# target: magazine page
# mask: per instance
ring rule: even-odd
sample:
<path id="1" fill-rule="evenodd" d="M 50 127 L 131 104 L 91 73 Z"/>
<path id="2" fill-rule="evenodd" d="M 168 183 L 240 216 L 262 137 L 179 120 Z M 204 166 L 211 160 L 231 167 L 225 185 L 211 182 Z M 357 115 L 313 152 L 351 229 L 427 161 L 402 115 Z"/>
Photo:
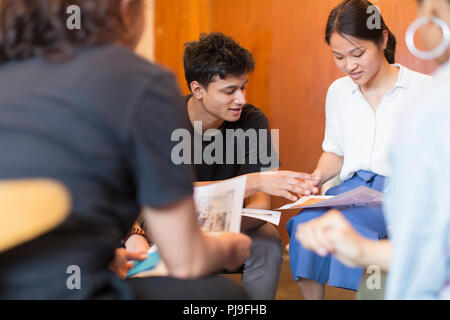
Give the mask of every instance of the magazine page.
<path id="1" fill-rule="evenodd" d="M 195 187 L 194 192 L 195 204 L 201 230 L 205 232 L 211 232 L 216 233 L 225 232 L 231 232 L 240 233 L 241 225 L 241 211 L 243 207 L 244 201 L 246 182 L 246 176 L 236 178 L 226 181 L 198 187 Z"/>
<path id="2" fill-rule="evenodd" d="M 350 206 L 381 205 L 384 197 L 383 193 L 367 187 L 362 186 L 336 196 L 312 196 L 304 197 L 293 203 L 283 206 L 276 210 L 301 209 L 308 208 L 331 207 Z"/>

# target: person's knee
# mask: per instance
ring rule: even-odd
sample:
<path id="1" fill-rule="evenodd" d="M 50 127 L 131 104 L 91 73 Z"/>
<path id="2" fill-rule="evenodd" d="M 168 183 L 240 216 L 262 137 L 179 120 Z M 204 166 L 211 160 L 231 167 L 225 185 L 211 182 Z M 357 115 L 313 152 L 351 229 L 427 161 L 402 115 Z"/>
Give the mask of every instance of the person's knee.
<path id="1" fill-rule="evenodd" d="M 272 225 L 266 223 L 248 234 L 251 238 L 253 242 L 252 249 L 252 255 L 254 258 L 263 257 L 267 261 L 281 264 L 282 258 L 282 242 L 278 232 Z"/>
<path id="2" fill-rule="evenodd" d="M 286 226 L 290 238 L 294 237 L 298 226 L 303 223 L 305 223 L 313 219 L 320 217 L 325 211 L 321 209 L 304 209 L 301 213 L 296 216 L 295 216 L 288 220 L 288 222 Z"/>

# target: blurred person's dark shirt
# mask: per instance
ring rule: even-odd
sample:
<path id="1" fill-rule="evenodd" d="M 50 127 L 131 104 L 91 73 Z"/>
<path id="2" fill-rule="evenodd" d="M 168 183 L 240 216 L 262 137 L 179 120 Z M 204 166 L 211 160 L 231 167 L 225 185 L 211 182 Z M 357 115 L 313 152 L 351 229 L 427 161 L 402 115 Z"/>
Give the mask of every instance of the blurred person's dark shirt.
<path id="1" fill-rule="evenodd" d="M 0 179 L 43 177 L 55 179 L 66 185 L 71 193 L 73 205 L 69 219 L 53 231 L 30 242 L 0 254 L 0 299 L 49 299 L 120 298 L 130 297 L 128 287 L 108 270 L 108 264 L 113 259 L 114 251 L 139 214 L 142 206 L 158 207 L 173 203 L 193 193 L 191 167 L 174 165 L 171 160 L 171 150 L 175 143 L 170 141 L 173 130 L 186 126 L 183 102 L 171 74 L 139 57 L 127 49 L 113 45 L 82 49 L 70 60 L 54 64 L 39 57 L 0 66 Z M 72 274 L 65 271 L 72 265 L 79 266 L 81 273 L 81 290 L 68 290 L 67 281 Z"/>

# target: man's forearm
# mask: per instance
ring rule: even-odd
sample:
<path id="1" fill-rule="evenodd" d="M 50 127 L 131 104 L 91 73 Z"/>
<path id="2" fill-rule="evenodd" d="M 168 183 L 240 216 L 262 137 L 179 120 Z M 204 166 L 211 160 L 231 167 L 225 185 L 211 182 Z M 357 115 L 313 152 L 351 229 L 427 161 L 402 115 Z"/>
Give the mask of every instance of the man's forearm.
<path id="1" fill-rule="evenodd" d="M 245 198 L 249 197 L 253 195 L 259 191 L 259 181 L 258 177 L 259 173 L 250 173 L 252 174 L 248 174 L 244 175 L 247 176 L 247 181 L 245 191 Z M 200 186 L 204 186 L 220 182 L 232 180 L 243 176 L 239 176 L 237 177 L 225 180 L 211 181 L 200 181 L 194 182 L 194 186 L 196 187 Z"/>

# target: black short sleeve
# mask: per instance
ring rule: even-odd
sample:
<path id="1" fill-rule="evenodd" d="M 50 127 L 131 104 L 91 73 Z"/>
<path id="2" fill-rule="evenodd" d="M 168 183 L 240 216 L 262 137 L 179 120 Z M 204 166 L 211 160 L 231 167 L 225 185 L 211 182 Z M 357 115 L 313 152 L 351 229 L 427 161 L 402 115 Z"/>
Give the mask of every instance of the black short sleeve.
<path id="1" fill-rule="evenodd" d="M 241 174 L 245 174 L 277 168 L 280 166 L 278 155 L 272 142 L 272 137 L 268 119 L 263 112 L 255 108 L 256 110 L 250 113 L 246 124 L 247 130 L 256 130 L 257 144 L 246 141 L 246 145 L 245 164 L 242 165 L 241 170 Z"/>
<path id="2" fill-rule="evenodd" d="M 147 87 L 142 89 L 137 99 L 134 111 L 129 123 L 128 150 L 130 162 L 137 188 L 137 197 L 141 205 L 155 207 L 167 205 L 193 193 L 193 172 L 190 165 L 176 165 L 171 159 L 171 152 L 176 143 L 171 141 L 171 134 L 178 129 L 187 129 L 187 124 L 184 116 L 183 101 L 172 75 L 168 74 L 150 83 Z"/>

